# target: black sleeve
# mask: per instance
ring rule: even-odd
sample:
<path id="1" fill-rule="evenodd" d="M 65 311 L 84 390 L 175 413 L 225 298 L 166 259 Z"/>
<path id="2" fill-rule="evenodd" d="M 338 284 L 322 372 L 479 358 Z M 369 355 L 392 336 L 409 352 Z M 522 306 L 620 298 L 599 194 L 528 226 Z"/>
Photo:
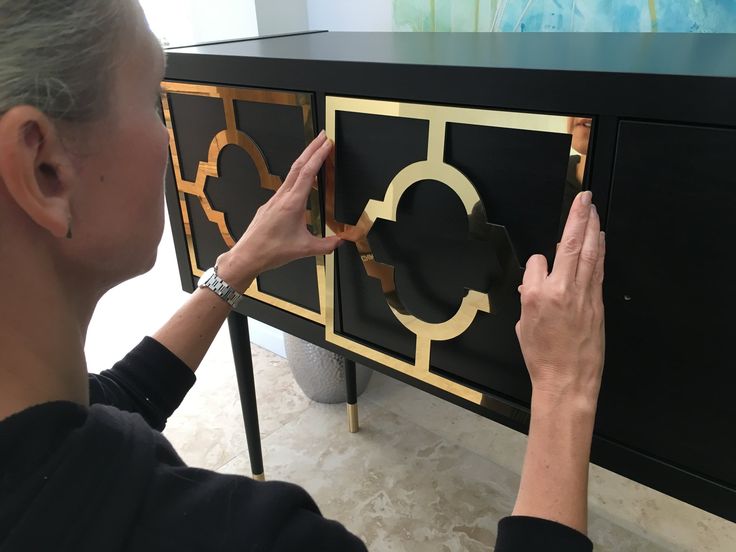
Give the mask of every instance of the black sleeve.
<path id="1" fill-rule="evenodd" d="M 323 552 L 368 552 L 365 544 L 356 536 L 351 533 L 342 525 L 336 521 L 325 519 L 315 507 L 315 511 L 303 509 L 296 511 L 286 522 L 273 545 L 272 552 L 290 552 L 298 550 L 313 550 Z"/>
<path id="2" fill-rule="evenodd" d="M 146 336 L 136 347 L 110 369 L 102 372 L 98 375 L 89 374 L 90 404 L 102 404 L 114 406 L 122 410 L 140 414 L 152 428 L 162 431 L 168 418 L 178 407 L 196 379 L 191 369 L 175 355 L 157 341 Z"/>
<path id="3" fill-rule="evenodd" d="M 532 552 L 536 551 L 555 552 L 590 552 L 594 549 L 592 542 L 583 534 L 565 525 L 544 519 L 524 516 L 510 516 L 500 520 L 498 527 L 498 534 L 495 548 L 495 552 Z"/>
<path id="4" fill-rule="evenodd" d="M 140 508 L 134 530 L 129 535 L 128 550 L 153 550 L 160 552 L 191 550 L 226 552 L 260 551 L 279 552 L 368 552 L 365 544 L 338 522 L 324 518 L 308 493 L 297 485 L 279 481 L 261 482 L 240 476 L 216 473 L 201 469 L 167 465 L 161 463 L 148 487 L 146 498 L 137 504 Z M 167 443 L 166 448 L 160 448 L 156 456 L 163 462 L 170 462 L 174 454 Z"/>

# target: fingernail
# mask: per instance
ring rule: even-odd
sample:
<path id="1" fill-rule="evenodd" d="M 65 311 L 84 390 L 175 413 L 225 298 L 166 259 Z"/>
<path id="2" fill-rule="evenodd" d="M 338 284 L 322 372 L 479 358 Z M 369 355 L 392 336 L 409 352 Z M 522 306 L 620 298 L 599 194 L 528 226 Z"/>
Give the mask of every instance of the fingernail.
<path id="1" fill-rule="evenodd" d="M 322 129 L 317 137 L 321 139 L 322 138 L 326 135 L 326 131 L 323 129 Z"/>
<path id="2" fill-rule="evenodd" d="M 592 201 L 592 192 L 588 191 L 586 191 L 581 193 L 581 200 L 582 204 L 586 206 L 591 205 Z"/>
<path id="3" fill-rule="evenodd" d="M 596 204 L 591 204 L 590 208 L 591 210 L 591 215 L 597 215 L 597 209 L 595 205 Z"/>

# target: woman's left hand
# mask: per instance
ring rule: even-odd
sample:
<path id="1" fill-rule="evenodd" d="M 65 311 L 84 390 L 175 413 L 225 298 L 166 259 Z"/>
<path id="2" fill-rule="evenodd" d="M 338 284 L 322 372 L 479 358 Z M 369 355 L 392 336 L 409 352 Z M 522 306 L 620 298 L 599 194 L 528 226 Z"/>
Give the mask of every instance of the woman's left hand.
<path id="1" fill-rule="evenodd" d="M 305 220 L 306 205 L 317 175 L 332 149 L 332 143 L 322 131 L 309 145 L 294 163 L 286 179 L 272 198 L 260 208 L 244 234 L 231 250 L 217 258 L 218 273 L 224 280 L 237 289 L 244 290 L 258 274 L 283 265 L 299 258 L 330 253 L 341 243 L 339 237 L 318 238 L 308 230 Z"/>

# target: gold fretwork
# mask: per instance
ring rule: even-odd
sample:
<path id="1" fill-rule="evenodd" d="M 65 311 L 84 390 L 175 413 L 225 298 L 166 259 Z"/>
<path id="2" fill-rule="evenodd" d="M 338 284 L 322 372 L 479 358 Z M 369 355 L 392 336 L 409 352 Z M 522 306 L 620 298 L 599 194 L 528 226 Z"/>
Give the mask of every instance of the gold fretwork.
<path id="1" fill-rule="evenodd" d="M 201 276 L 205 271 L 199 265 L 192 232 L 191 221 L 186 203 L 187 193 L 198 199 L 208 220 L 216 225 L 226 245 L 232 248 L 236 243 L 227 225 L 224 213 L 213 208 L 205 192 L 208 177 L 219 177 L 218 160 L 223 149 L 229 145 L 240 147 L 247 153 L 255 165 L 262 188 L 277 191 L 282 182 L 279 176 L 271 174 L 265 156 L 254 140 L 245 132 L 237 128 L 234 101 L 243 101 L 301 107 L 305 146 L 315 137 L 311 95 L 303 93 L 217 86 L 171 82 L 164 81 L 162 85 L 162 105 L 168 132 L 173 169 L 179 198 L 191 268 L 193 276 Z M 207 160 L 199 162 L 194 182 L 183 179 L 176 137 L 168 98 L 169 94 L 195 95 L 220 99 L 223 103 L 226 127 L 214 136 L 209 147 Z M 257 278 L 245 292 L 248 296 L 315 322 L 324 324 L 324 296 L 325 281 L 323 257 L 317 257 L 315 262 L 320 308 L 319 313 L 263 292 L 259 289 Z M 306 220 L 316 235 L 321 235 L 321 211 L 316 180 L 310 195 L 309 210 L 305 212 Z"/>
<path id="2" fill-rule="evenodd" d="M 478 311 L 491 313 L 491 304 L 489 294 L 469 289 L 456 314 L 447 321 L 440 323 L 430 323 L 413 316 L 402 303 L 396 290 L 393 267 L 377 262 L 370 251 L 367 236 L 376 220 L 381 219 L 396 222 L 398 206 L 403 195 L 412 185 L 422 180 L 431 179 L 446 183 L 458 196 L 463 204 L 471 226 L 481 228 L 485 222 L 473 221 L 476 214 L 481 212 L 479 208 L 482 204 L 477 192 L 468 179 L 460 171 L 442 161 L 442 148 L 436 147 L 435 142 L 430 138 L 428 160 L 414 163 L 406 167 L 397 174 L 388 187 L 383 201 L 369 200 L 357 226 L 361 233 L 358 242 L 366 272 L 379 280 L 388 304 L 396 318 L 415 335 L 431 340 L 449 340 L 463 333 L 469 327 Z"/>
<path id="3" fill-rule="evenodd" d="M 326 100 L 326 131 L 329 138 L 336 142 L 336 115 L 337 111 L 425 120 L 429 125 L 426 160 L 415 162 L 402 169 L 393 179 L 386 190 L 383 200 L 369 200 L 355 226 L 335 220 L 335 189 L 334 158 L 330 162 L 326 176 L 325 203 L 327 236 L 337 235 L 355 244 L 367 274 L 379 280 L 387 303 L 396 319 L 416 336 L 415 362 L 407 362 L 335 332 L 335 253 L 326 256 L 326 341 L 328 341 L 476 404 L 482 404 L 484 395 L 480 392 L 430 372 L 431 341 L 453 339 L 467 330 L 479 312 L 492 313 L 492 302 L 488 293 L 469 289 L 454 316 L 442 323 L 430 323 L 414 316 L 403 306 L 396 288 L 393 267 L 376 261 L 367 238 L 375 222 L 379 218 L 395 222 L 401 197 L 410 187 L 423 180 L 439 181 L 452 189 L 461 201 L 468 217 L 470 236 L 500 244 L 508 239 L 502 227 L 488 223 L 480 196 L 471 182 L 458 170 L 444 161 L 446 125 L 455 123 L 567 134 L 567 117 L 517 112 L 508 112 L 328 96 Z M 500 261 L 504 267 L 515 258 L 509 244 L 508 251 L 500 251 Z"/>

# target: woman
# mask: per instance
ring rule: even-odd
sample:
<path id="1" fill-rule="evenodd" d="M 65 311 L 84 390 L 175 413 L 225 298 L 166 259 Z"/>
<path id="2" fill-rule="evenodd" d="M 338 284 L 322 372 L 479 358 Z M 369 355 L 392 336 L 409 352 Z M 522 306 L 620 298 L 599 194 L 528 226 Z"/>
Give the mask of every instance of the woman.
<path id="1" fill-rule="evenodd" d="M 5 269 L 1 273 L 0 364 L 0 550 L 364 550 L 365 546 L 338 523 L 323 519 L 311 498 L 295 485 L 254 480 L 186 467 L 159 431 L 194 382 L 194 373 L 230 308 L 210 289 L 198 289 L 170 321 L 111 369 L 98 377 L 87 374 L 83 350 L 87 326 L 99 297 L 116 284 L 151 268 L 163 227 L 163 175 L 167 157 L 167 134 L 156 111 L 165 60 L 136 0 L 0 0 L 0 253 Z M 530 258 L 521 290 L 522 316 L 517 329 L 534 387 L 530 440 L 515 515 L 502 521 L 496 550 L 525 550 L 540 538 L 546 550 L 589 550 L 585 532 L 587 463 L 602 362 L 602 238 L 588 192 L 577 197 L 551 275 L 542 256 Z M 303 256 L 330 253 L 340 240 L 314 238 L 304 226 L 303 208 L 312 183 L 332 146 L 322 133 L 295 163 L 279 192 L 260 211 L 236 246 L 218 259 L 218 275 L 234 289 L 245 289 L 258 273 Z"/>

